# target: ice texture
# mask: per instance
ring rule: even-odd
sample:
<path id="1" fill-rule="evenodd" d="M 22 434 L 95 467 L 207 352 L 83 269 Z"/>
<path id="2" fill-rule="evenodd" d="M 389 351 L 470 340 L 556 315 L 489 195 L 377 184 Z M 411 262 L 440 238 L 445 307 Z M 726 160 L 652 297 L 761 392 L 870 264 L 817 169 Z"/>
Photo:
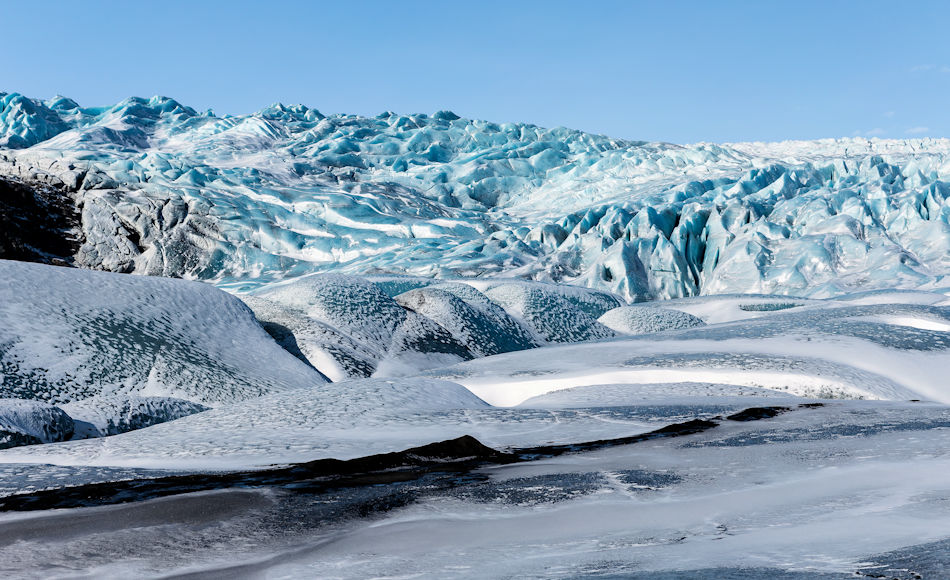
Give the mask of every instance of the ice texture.
<path id="1" fill-rule="evenodd" d="M 866 575 L 945 577 L 950 521 L 947 497 L 950 342 L 949 141 L 849 139 L 806 142 L 678 145 L 625 141 L 568 130 L 463 119 L 445 110 L 429 115 L 328 116 L 305 106 L 274 105 L 251 115 L 216 117 L 160 96 L 89 109 L 61 96 L 46 102 L 0 93 L 0 171 L 21 187 L 61 193 L 80 212 L 75 254 L 46 256 L 111 273 L 0 261 L 0 398 L 0 425 L 0 463 L 0 494 L 188 472 L 258 469 L 282 463 L 363 457 L 467 435 L 498 449 L 625 438 L 698 417 L 716 422 L 708 431 L 458 473 L 431 472 L 420 479 L 320 491 L 317 480 L 287 489 L 224 490 L 100 508 L 0 515 L 1 574 L 138 577 L 177 574 L 366 577 L 557 577 L 840 578 Z M 766 405 L 788 410 L 764 421 L 736 422 L 726 417 L 744 408 Z M 120 275 L 116 272 L 187 278 L 191 281 Z"/>
<path id="2" fill-rule="evenodd" d="M 613 331 L 597 322 L 596 318 L 577 308 L 570 302 L 555 293 L 545 292 L 536 285 L 532 285 L 516 283 L 493 286 L 485 292 L 488 297 L 527 323 L 537 336 L 546 342 L 575 342 L 615 336 Z"/>
<path id="3" fill-rule="evenodd" d="M 463 284 L 455 283 L 412 290 L 396 297 L 399 304 L 432 320 L 451 333 L 476 354 L 486 356 L 536 347 L 543 343 L 533 336 L 527 325 L 508 314 L 504 309 L 470 286 Z"/>
<path id="4" fill-rule="evenodd" d="M 324 382 L 324 378 L 276 344 L 256 321 L 251 311 L 241 301 L 207 284 L 173 279 L 132 276 L 29 263 L 0 260 L 0 395 L 62 404 L 99 395 L 169 396 L 211 405 L 258 396 L 267 393 L 311 386 Z"/>
<path id="5" fill-rule="evenodd" d="M 571 286 L 525 281 L 432 280 L 408 277 L 365 277 L 319 273 L 261 286 L 241 296 L 276 342 L 332 381 L 356 378 L 411 375 L 426 369 L 440 367 L 480 357 L 538 347 L 545 344 L 583 341 L 613 336 L 614 332 L 596 322 L 595 316 L 621 303 L 622 299 L 607 292 Z"/>
<path id="6" fill-rule="evenodd" d="M 950 300 L 943 294 L 919 292 L 848 296 L 838 299 L 801 301 L 797 307 L 745 311 L 731 305 L 783 305 L 789 301 L 781 297 L 751 296 L 700 297 L 675 301 L 679 309 L 737 314 L 737 319 L 698 326 L 568 344 L 558 343 L 458 362 L 460 357 L 442 359 L 438 369 L 399 357 L 448 357 L 449 353 L 419 346 L 397 352 L 389 346 L 375 377 L 357 380 L 343 376 L 336 382 L 279 392 L 220 405 L 211 410 L 99 440 L 72 441 L 52 446 L 25 447 L 0 453 L 0 463 L 41 463 L 177 469 L 262 467 L 272 463 L 355 457 L 393 451 L 468 434 L 493 447 L 593 440 L 626 436 L 655 428 L 657 422 L 695 418 L 665 411 L 670 405 L 685 405 L 692 409 L 716 406 L 709 414 L 722 415 L 729 408 L 829 399 L 907 402 L 916 399 L 950 403 L 944 379 L 950 360 Z M 382 336 L 382 326 L 373 323 L 369 309 L 358 324 L 340 311 L 327 315 L 329 300 L 318 295 L 328 285 L 363 297 L 353 312 L 390 299 L 372 280 L 314 276 L 285 284 L 280 291 L 301 308 L 317 312 L 360 330 L 360 337 Z M 401 322 L 392 324 L 392 344 L 407 345 L 398 335 L 424 337 L 435 321 L 412 311 L 404 311 Z M 451 288 L 466 296 L 455 284 L 439 283 L 426 288 Z M 412 319 L 423 329 L 399 330 Z M 483 295 L 470 286 L 469 300 Z M 64 406 L 71 410 L 85 405 L 81 402 Z M 634 414 L 628 407 L 644 407 Z"/>
<path id="7" fill-rule="evenodd" d="M 843 139 L 802 142 L 675 145 L 622 140 L 566 129 L 465 119 L 444 111 L 436 114 L 326 115 L 302 105 L 274 105 L 248 115 L 219 117 L 198 112 L 167 97 L 131 98 L 109 107 L 85 108 L 64 97 L 43 101 L 0 93 L 0 172 L 73 189 L 81 209 L 82 246 L 74 258 L 79 265 L 104 270 L 207 279 L 239 289 L 314 272 L 411 274 L 432 277 L 515 277 L 572 283 L 612 291 L 631 301 L 728 293 L 757 293 L 823 297 L 876 288 L 934 288 L 950 270 L 950 140 Z"/>
<path id="8" fill-rule="evenodd" d="M 0 449 L 26 445 L 64 441 L 74 434 L 74 422 L 68 414 L 58 407 L 38 401 L 12 398 L 0 398 Z"/>

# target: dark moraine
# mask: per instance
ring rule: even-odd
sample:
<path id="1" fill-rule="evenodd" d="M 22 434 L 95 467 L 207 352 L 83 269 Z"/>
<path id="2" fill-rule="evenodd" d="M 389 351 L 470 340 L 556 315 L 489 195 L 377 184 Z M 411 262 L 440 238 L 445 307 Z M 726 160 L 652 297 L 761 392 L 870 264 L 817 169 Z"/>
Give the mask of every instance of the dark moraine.
<path id="1" fill-rule="evenodd" d="M 321 494 L 329 490 L 401 483 L 436 477 L 459 478 L 481 467 L 525 462 L 554 457 L 569 453 L 581 453 L 664 438 L 680 437 L 700 433 L 719 426 L 715 420 L 694 419 L 668 425 L 656 430 L 627 437 L 566 444 L 516 448 L 503 451 L 487 447 L 473 437 L 465 436 L 396 452 L 373 455 L 349 460 L 326 459 L 261 470 L 236 472 L 180 475 L 90 484 L 11 495 L 0 499 L 0 511 L 25 511 L 111 505 L 195 492 L 236 488 L 281 488 L 291 492 Z M 769 418 L 777 414 L 756 409 L 748 409 L 738 414 L 750 420 Z"/>

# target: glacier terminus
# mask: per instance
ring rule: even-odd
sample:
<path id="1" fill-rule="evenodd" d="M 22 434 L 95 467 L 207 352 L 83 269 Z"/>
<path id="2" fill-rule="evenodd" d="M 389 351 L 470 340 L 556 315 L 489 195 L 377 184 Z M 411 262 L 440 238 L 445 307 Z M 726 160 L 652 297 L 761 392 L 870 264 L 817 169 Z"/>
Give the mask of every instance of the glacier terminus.
<path id="1" fill-rule="evenodd" d="M 7 578 L 563 578 L 843 580 L 849 578 L 941 579 L 950 573 L 950 139 L 927 138 L 676 144 L 617 139 L 571 129 L 467 119 L 445 109 L 431 114 L 327 115 L 307 106 L 275 104 L 247 115 L 216 115 L 159 95 L 90 108 L 64 96 L 45 100 L 0 91 L 0 576 Z"/>
<path id="2" fill-rule="evenodd" d="M 82 244 L 74 258 L 79 267 L 206 280 L 238 289 L 313 272 L 404 274 L 431 277 L 512 277 L 568 283 L 615 292 L 629 302 L 710 294 L 754 293 L 828 297 L 860 289 L 940 287 L 948 271 L 950 141 L 935 139 L 886 140 L 859 138 L 805 142 L 676 145 L 626 141 L 570 130 L 462 119 L 447 110 L 430 115 L 328 116 L 302 105 L 273 105 L 251 115 L 216 117 L 163 97 L 128 99 L 111 107 L 85 108 L 65 97 L 40 102 L 12 92 L 0 95 L 0 169 L 5 174 L 66 188 L 81 209 Z"/>

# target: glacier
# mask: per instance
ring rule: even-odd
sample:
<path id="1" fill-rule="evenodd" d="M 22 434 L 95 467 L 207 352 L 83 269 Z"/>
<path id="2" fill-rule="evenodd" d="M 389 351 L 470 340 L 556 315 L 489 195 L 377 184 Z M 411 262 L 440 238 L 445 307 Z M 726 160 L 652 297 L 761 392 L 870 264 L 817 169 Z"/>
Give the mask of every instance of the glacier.
<path id="1" fill-rule="evenodd" d="M 615 139 L 568 129 L 464 119 L 446 110 L 434 114 L 328 115 L 302 105 L 273 105 L 250 115 L 217 116 L 164 97 L 133 98 L 103 108 L 0 92 L 0 574 L 5 578 L 126 577 L 713 578 L 943 578 L 950 572 L 950 494 L 947 483 L 950 424 L 950 299 L 948 237 L 950 140 L 837 139 L 803 142 L 676 145 Z"/>
<path id="2" fill-rule="evenodd" d="M 615 292 L 629 302 L 726 293 L 755 293 L 826 297 L 875 288 L 940 288 L 950 267 L 948 219 L 950 140 L 839 139 L 804 142 L 675 145 L 620 140 L 567 129 L 463 119 L 445 110 L 434 114 L 326 115 L 305 106 L 276 104 L 249 115 L 217 117 L 163 97 L 131 98 L 109 107 L 87 108 L 61 96 L 47 101 L 0 93 L 0 173 L 61 188 L 80 210 L 81 245 L 73 257 L 76 265 L 96 269 L 207 280 L 238 291 L 310 273 L 395 274 L 443 278 L 502 277 L 569 283 Z"/>

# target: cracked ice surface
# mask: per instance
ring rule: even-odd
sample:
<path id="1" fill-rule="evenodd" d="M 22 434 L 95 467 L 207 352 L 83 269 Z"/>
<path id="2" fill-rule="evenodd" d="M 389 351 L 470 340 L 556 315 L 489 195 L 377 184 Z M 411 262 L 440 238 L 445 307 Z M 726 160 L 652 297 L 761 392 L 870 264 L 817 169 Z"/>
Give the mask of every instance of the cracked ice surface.
<path id="1" fill-rule="evenodd" d="M 740 292 L 824 297 L 873 288 L 940 286 L 950 267 L 950 141 L 851 139 L 804 142 L 676 145 L 619 140 L 570 130 L 462 119 L 446 111 L 432 115 L 326 116 L 308 107 L 274 105 L 251 115 L 217 118 L 163 97 L 128 99 L 110 107 L 84 108 L 64 97 L 43 102 L 12 93 L 0 98 L 0 171 L 76 189 L 85 241 L 77 256 L 78 264 L 98 269 L 207 279 L 239 289 L 312 272 L 395 273 L 445 277 L 510 276 L 570 282 L 613 291 L 631 300 Z"/>

